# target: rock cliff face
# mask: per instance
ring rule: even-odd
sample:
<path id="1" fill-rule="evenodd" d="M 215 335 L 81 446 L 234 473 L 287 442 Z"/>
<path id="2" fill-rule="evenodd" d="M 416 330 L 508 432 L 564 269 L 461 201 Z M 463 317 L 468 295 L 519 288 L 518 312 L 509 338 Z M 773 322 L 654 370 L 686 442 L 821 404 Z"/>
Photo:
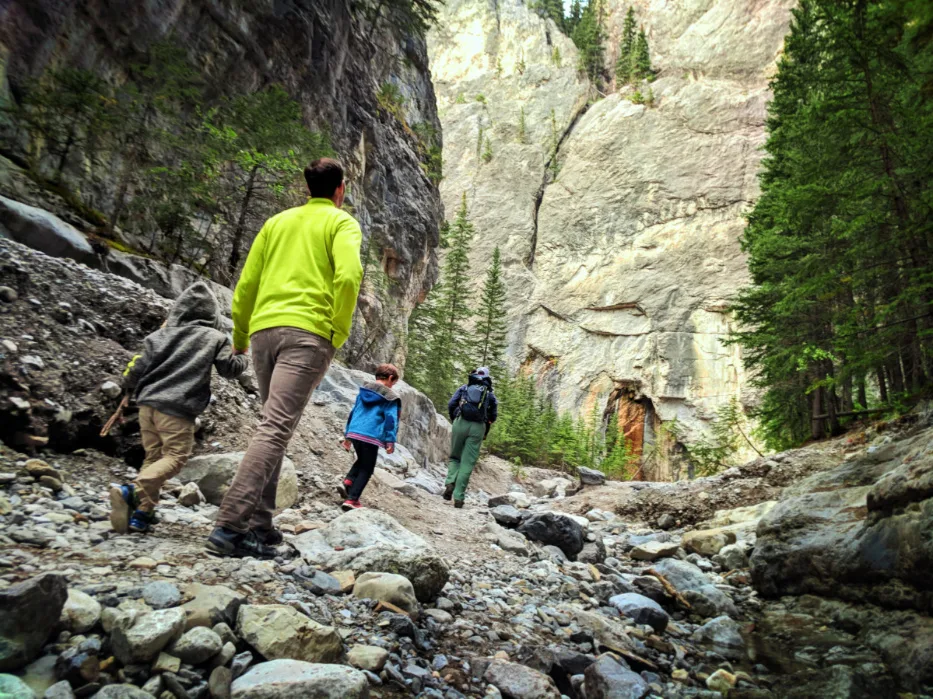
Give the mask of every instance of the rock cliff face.
<path id="1" fill-rule="evenodd" d="M 436 279 L 435 247 L 442 208 L 438 193 L 421 168 L 412 131 L 378 109 L 375 95 L 383 83 L 395 83 L 404 97 L 405 121 L 439 129 L 424 39 L 398 34 L 383 23 L 374 30 L 342 0 L 260 0 L 256 2 L 218 2 L 214 0 L 172 0 L 156 3 L 129 3 L 116 0 L 13 0 L 0 7 L 0 101 L 18 97 L 26 80 L 40 76 L 46 68 L 65 66 L 92 69 L 117 84 L 151 43 L 170 37 L 188 49 L 188 58 L 201 70 L 207 84 L 221 94 L 249 93 L 278 82 L 302 103 L 306 122 L 329 134 L 334 148 L 349 168 L 352 210 L 362 224 L 371 262 L 358 316 L 344 356 L 357 366 L 404 356 L 403 334 L 410 309 Z M 116 192 L 111 174 L 119 170 L 120 154 L 102 154 L 81 163 L 80 181 L 85 204 L 106 212 Z M 9 197 L 63 214 L 67 208 L 60 198 L 38 189 L 7 161 L 0 169 L 0 190 Z M 71 214 L 68 221 L 87 231 L 90 225 Z M 388 278 L 389 284 L 374 284 L 373 278 Z M 397 319 L 390 327 L 382 319 Z"/>
<path id="2" fill-rule="evenodd" d="M 577 52 L 568 39 L 519 0 L 451 0 L 440 25 L 429 37 L 432 69 L 445 136 L 443 197 L 449 212 L 465 193 L 478 234 L 471 263 L 485 268 L 494 245 L 502 249 L 513 306 L 509 353 L 513 364 L 529 367 L 540 376 L 560 408 L 583 414 L 616 414 L 635 446 L 641 446 L 660 422 L 678 419 L 688 442 L 701 433 L 718 407 L 734 398 L 748 400 L 739 350 L 722 342 L 730 329 L 728 298 L 747 278 L 739 241 L 746 212 L 758 193 L 756 175 L 764 137 L 768 80 L 789 22 L 789 0 L 633 3 L 650 40 L 658 78 L 652 85 L 654 106 L 634 104 L 631 87 L 603 98 L 577 73 Z M 613 63 L 628 2 L 608 1 L 608 65 Z M 519 124 L 523 113 L 527 143 L 520 143 Z M 489 138 L 492 159 L 482 159 Z"/>

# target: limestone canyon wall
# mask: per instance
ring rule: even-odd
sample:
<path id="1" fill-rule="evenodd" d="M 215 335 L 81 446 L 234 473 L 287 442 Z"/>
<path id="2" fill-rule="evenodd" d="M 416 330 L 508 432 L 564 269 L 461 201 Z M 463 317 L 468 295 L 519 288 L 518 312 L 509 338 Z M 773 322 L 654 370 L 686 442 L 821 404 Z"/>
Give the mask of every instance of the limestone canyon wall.
<path id="1" fill-rule="evenodd" d="M 494 246 L 501 247 L 510 293 L 509 360 L 536 371 L 560 408 L 580 415 L 617 410 L 636 445 L 661 423 L 677 419 L 688 443 L 706 430 L 718 407 L 734 399 L 751 402 L 739 350 L 723 343 L 732 323 L 727 308 L 730 296 L 748 279 L 739 241 L 746 213 L 758 194 L 757 172 L 762 153 L 769 79 L 789 23 L 792 0 L 607 1 L 607 66 L 614 64 L 625 13 L 632 3 L 649 39 L 656 76 L 652 107 L 631 102 L 631 87 L 603 96 L 577 71 L 577 50 L 551 21 L 542 19 L 521 0 L 448 0 L 440 26 L 429 35 L 429 52 L 444 136 L 445 179 L 440 189 L 449 214 L 465 194 L 477 235 L 471 254 L 475 270 L 487 267 Z M 523 113 L 526 138 L 522 144 L 519 124 Z"/>
<path id="2" fill-rule="evenodd" d="M 13 0 L 0 4 L 0 106 L 20 97 L 25 85 L 51 68 L 70 67 L 91 70 L 117 85 L 154 42 L 169 39 L 181 44 L 213 94 L 235 95 L 253 92 L 277 82 L 301 103 L 307 125 L 329 134 L 333 148 L 348 167 L 350 187 L 348 199 L 362 225 L 370 260 L 367 275 L 384 278 L 385 283 L 366 282 L 344 359 L 363 369 L 389 359 L 404 360 L 405 328 L 410 309 L 435 281 L 437 230 L 444 213 L 437 189 L 423 172 L 413 131 L 377 106 L 376 94 L 384 83 L 394 83 L 404 100 L 404 118 L 408 125 L 421 125 L 440 131 L 424 39 L 392 28 L 384 21 L 373 28 L 343 0 L 265 0 L 225 2 L 214 0 L 171 0 L 146 4 L 119 0 Z M 122 168 L 121 153 L 103 150 L 74 159 L 65 181 L 90 207 L 109 213 L 116 193 L 114 174 Z M 0 194 L 51 210 L 87 233 L 94 227 L 74 214 L 60 198 L 35 186 L 6 156 L 0 162 Z"/>

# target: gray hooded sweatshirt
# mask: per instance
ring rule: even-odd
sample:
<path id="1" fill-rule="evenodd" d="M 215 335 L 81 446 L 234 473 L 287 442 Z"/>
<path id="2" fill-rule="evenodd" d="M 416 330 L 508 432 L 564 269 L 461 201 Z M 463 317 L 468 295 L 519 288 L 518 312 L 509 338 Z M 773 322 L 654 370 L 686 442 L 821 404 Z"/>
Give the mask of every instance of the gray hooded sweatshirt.
<path id="1" fill-rule="evenodd" d="M 137 404 L 148 406 L 166 414 L 193 420 L 207 408 L 210 398 L 210 382 L 212 365 L 223 378 L 234 379 L 247 368 L 248 360 L 245 355 L 233 355 L 232 342 L 228 335 L 220 331 L 221 319 L 217 300 L 205 282 L 196 282 L 185 290 L 176 300 L 171 309 L 165 326 L 145 337 L 143 353 L 134 357 L 124 373 L 124 386 L 128 393 L 135 395 Z"/>

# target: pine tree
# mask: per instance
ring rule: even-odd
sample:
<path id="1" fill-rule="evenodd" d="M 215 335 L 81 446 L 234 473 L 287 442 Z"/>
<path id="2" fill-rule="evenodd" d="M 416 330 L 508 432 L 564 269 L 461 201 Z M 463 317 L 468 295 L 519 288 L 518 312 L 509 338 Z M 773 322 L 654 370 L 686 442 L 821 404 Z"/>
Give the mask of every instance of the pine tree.
<path id="1" fill-rule="evenodd" d="M 573 31 L 572 38 L 579 51 L 579 69 L 586 74 L 592 82 L 598 85 L 603 77 L 605 57 L 605 50 L 604 46 L 605 36 L 603 10 L 601 0 L 594 0 L 583 8 L 580 19 Z"/>
<path id="2" fill-rule="evenodd" d="M 884 0 L 874 3 L 803 0 L 796 9 L 772 89 L 761 196 L 751 213 L 743 241 L 753 284 L 738 297 L 734 306 L 742 329 L 735 335 L 764 395 L 757 417 L 768 446 L 778 448 L 839 431 L 856 405 L 877 401 L 890 405 L 921 395 L 933 381 L 933 286 L 933 234 L 927 222 L 933 170 L 933 94 L 925 89 L 933 56 L 932 43 L 914 32 L 931 24 L 923 4 Z"/>
<path id="3" fill-rule="evenodd" d="M 445 403 L 470 367 L 475 340 L 468 330 L 468 324 L 473 314 L 470 308 L 470 286 L 468 252 L 474 229 L 469 220 L 465 192 L 460 209 L 446 236 L 447 252 L 439 281 L 426 300 L 413 315 L 409 330 L 410 346 L 408 378 L 438 406 Z"/>
<path id="4" fill-rule="evenodd" d="M 566 20 L 566 32 L 568 35 L 572 35 L 580 21 L 582 16 L 581 0 L 573 0 L 570 13 Z"/>
<path id="5" fill-rule="evenodd" d="M 476 335 L 478 344 L 475 364 L 479 366 L 488 366 L 492 368 L 494 375 L 502 375 L 507 329 L 505 305 L 507 294 L 502 274 L 500 250 L 498 246 L 494 249 L 491 263 L 486 275 L 477 315 Z"/>
<path id="6" fill-rule="evenodd" d="M 632 61 L 632 72 L 635 78 L 642 80 L 651 78 L 654 74 L 651 65 L 648 41 L 643 27 L 639 32 L 634 47 Z"/>
<path id="7" fill-rule="evenodd" d="M 623 27 L 622 37 L 620 43 L 619 56 L 616 63 L 615 74 L 617 85 L 620 86 L 630 83 L 632 76 L 632 59 L 635 47 L 636 35 L 636 22 L 634 8 L 630 6 L 627 12 Z"/>
<path id="8" fill-rule="evenodd" d="M 485 142 L 482 155 L 482 158 L 485 163 L 489 163 L 493 157 L 493 153 L 490 138 L 489 140 L 488 135 L 485 139 Z"/>
<path id="9" fill-rule="evenodd" d="M 525 114 L 524 109 L 522 106 L 520 109 L 520 115 L 518 127 L 518 143 L 523 144 L 527 144 L 527 132 Z"/>

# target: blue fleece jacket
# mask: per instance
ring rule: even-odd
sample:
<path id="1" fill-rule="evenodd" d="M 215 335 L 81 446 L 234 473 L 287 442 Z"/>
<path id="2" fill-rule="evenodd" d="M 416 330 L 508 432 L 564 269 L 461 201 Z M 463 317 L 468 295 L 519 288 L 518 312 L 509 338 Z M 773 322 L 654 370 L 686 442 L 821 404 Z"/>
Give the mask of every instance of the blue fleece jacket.
<path id="1" fill-rule="evenodd" d="M 395 444 L 401 405 L 400 397 L 390 388 L 377 382 L 366 382 L 360 389 L 356 402 L 348 418 L 345 434 L 346 439 L 353 439 L 385 447 L 389 444 Z"/>

